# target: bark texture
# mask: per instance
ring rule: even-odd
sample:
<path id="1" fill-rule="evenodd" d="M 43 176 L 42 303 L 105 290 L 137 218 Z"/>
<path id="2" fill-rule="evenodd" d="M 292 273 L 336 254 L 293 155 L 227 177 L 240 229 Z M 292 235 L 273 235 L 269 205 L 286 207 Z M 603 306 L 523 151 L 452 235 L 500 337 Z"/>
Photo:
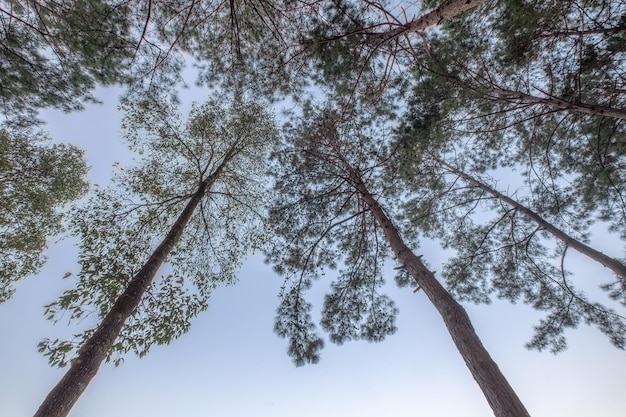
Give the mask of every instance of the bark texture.
<path id="1" fill-rule="evenodd" d="M 596 261 L 610 269 L 619 277 L 624 281 L 626 280 L 626 266 L 618 260 L 592 248 L 580 241 L 564 232 L 527 207 L 481 182 L 458 169 L 446 161 L 431 154 L 432 158 L 455 174 L 466 182 L 483 190 L 519 211 L 534 221 L 539 226 L 550 233 L 566 245 Z"/>
<path id="2" fill-rule="evenodd" d="M 410 33 L 420 32 L 439 25 L 442 21 L 453 18 L 470 9 L 488 1 L 486 0 L 450 0 L 435 9 L 425 14 L 398 28 L 377 35 L 386 40 L 387 40 Z"/>
<path id="3" fill-rule="evenodd" d="M 165 237 L 124 291 L 104 318 L 94 333 L 80 349 L 77 356 L 66 373 L 45 399 L 33 417 L 66 417 L 69 412 L 95 375 L 126 321 L 138 305 L 144 294 L 149 287 L 157 272 L 175 245 L 180 239 L 195 210 L 207 191 L 215 180 L 215 175 L 211 175 L 208 179 L 201 183 Z"/>
<path id="4" fill-rule="evenodd" d="M 375 197 L 370 193 L 358 172 L 351 167 L 347 166 L 352 184 L 372 212 L 388 241 L 399 262 L 404 266 L 409 274 L 414 278 L 440 314 L 459 352 L 463 358 L 470 372 L 482 391 L 496 417 L 531 417 L 521 401 L 485 348 L 477 335 L 465 310 L 436 279 L 433 272 L 427 269 L 418 256 L 414 254 L 404 242 L 398 230 L 379 204 Z"/>

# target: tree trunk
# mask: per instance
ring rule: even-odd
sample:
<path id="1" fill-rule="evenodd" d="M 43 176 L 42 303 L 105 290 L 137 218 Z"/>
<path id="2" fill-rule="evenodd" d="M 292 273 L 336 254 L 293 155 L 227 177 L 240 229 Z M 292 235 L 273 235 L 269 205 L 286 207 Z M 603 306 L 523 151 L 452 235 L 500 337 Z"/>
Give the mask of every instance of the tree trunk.
<path id="1" fill-rule="evenodd" d="M 604 106 L 590 104 L 571 102 L 555 97 L 539 97 L 524 93 L 519 91 L 515 91 L 498 88 L 493 88 L 491 91 L 495 100 L 511 100 L 527 104 L 543 104 L 553 109 L 557 109 L 592 115 L 602 116 L 626 120 L 626 111 L 621 109 Z"/>
<path id="2" fill-rule="evenodd" d="M 346 166 L 353 185 L 373 214 L 387 239 L 398 260 L 406 269 L 409 274 L 414 278 L 440 314 L 459 352 L 463 358 L 470 372 L 481 389 L 496 417 L 530 417 L 528 412 L 479 339 L 464 308 L 459 304 L 439 282 L 434 275 L 406 245 L 397 229 L 377 201 L 370 193 L 359 174 L 352 167 Z"/>
<path id="3" fill-rule="evenodd" d="M 34 417 L 65 417 L 96 374 L 100 366 L 121 330 L 125 322 L 136 308 L 157 272 L 175 245 L 180 239 L 193 213 L 205 194 L 215 180 L 216 175 L 213 175 L 201 183 L 165 237 L 141 269 L 129 283 L 126 289 L 119 297 L 93 334 L 79 350 L 77 358 L 73 360 L 71 366 L 61 380 L 48 395 L 39 408 Z"/>
<path id="4" fill-rule="evenodd" d="M 472 185 L 476 186 L 521 212 L 532 220 L 543 229 L 547 231 L 568 246 L 596 261 L 613 271 L 622 281 L 626 281 L 626 266 L 618 260 L 594 249 L 567 234 L 541 217 L 541 216 L 530 209 L 509 197 L 501 193 L 461 171 L 446 161 L 430 154 L 433 159 L 468 183 Z"/>
<path id="5" fill-rule="evenodd" d="M 374 35 L 385 40 L 387 40 L 410 33 L 414 33 L 423 31 L 441 24 L 441 22 L 455 17 L 466 11 L 471 9 L 483 3 L 487 3 L 487 0 L 450 0 L 427 13 L 396 29 Z"/>

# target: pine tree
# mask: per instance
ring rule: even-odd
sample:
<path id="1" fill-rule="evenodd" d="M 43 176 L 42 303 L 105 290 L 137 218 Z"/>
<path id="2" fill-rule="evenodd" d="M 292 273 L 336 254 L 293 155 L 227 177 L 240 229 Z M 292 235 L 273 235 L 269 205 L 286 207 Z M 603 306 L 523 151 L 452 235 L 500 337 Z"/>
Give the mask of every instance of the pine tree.
<path id="1" fill-rule="evenodd" d="M 0 97 L 2 101 L 1 112 L 10 123 L 26 125 L 38 122 L 37 113 L 40 108 L 53 107 L 67 111 L 81 109 L 85 101 L 94 101 L 91 91 L 97 84 L 106 85 L 124 82 L 124 75 L 133 56 L 129 39 L 123 35 L 129 31 L 131 15 L 131 6 L 122 4 L 116 6 L 103 1 L 76 0 L 69 2 L 35 1 L 29 0 L 21 1 L 5 0 L 0 3 Z"/>
<path id="2" fill-rule="evenodd" d="M 77 335 L 74 341 L 44 341 L 39 346 L 54 365 L 71 365 L 64 377 L 49 394 L 35 415 L 49 417 L 66 415 L 97 372 L 102 362 L 116 357 L 116 364 L 121 363 L 123 353 L 133 351 L 143 357 L 153 344 L 166 344 L 188 330 L 191 319 L 207 307 L 207 300 L 214 288 L 235 282 L 237 270 L 243 257 L 262 243 L 261 214 L 265 195 L 262 181 L 266 152 L 276 137 L 272 116 L 266 113 L 260 104 L 238 99 L 229 105 L 217 99 L 193 108 L 186 123 L 182 122 L 173 105 L 163 101 L 146 101 L 127 105 L 124 123 L 125 135 L 132 149 L 142 156 L 139 164 L 120 173 L 113 188 L 96 192 L 83 208 L 76 209 L 71 226 L 80 239 L 79 271 L 76 285 L 47 307 L 48 318 L 59 320 L 67 310 L 72 321 L 95 309 L 100 320 L 98 326 Z M 161 269 L 165 276 L 156 277 Z"/>
<path id="3" fill-rule="evenodd" d="M 486 184 L 453 166 L 451 163 L 435 156 L 431 156 L 433 160 L 452 173 L 460 178 L 465 182 L 486 192 L 501 202 L 506 204 L 516 211 L 518 211 L 536 223 L 538 228 L 546 231 L 562 242 L 565 247 L 570 247 L 585 255 L 613 271 L 621 281 L 626 283 L 626 266 L 620 261 L 595 250 L 577 239 L 574 238 L 548 222 L 536 213 L 510 197 L 505 195 Z"/>
<path id="4" fill-rule="evenodd" d="M 540 207 L 532 207 L 551 221 L 562 216 L 581 233 L 585 232 L 591 218 L 606 222 L 617 234 L 624 235 L 626 212 L 623 191 L 625 184 L 623 137 L 624 101 L 623 87 L 624 53 L 621 47 L 624 31 L 623 2 L 593 1 L 582 6 L 578 2 L 565 0 L 556 2 L 510 1 L 501 2 L 488 12 L 484 9 L 447 22 L 441 35 L 430 39 L 429 58 L 421 61 L 414 72 L 415 86 L 403 128 L 406 149 L 415 148 L 417 140 L 442 149 L 463 153 L 469 168 L 482 172 L 502 167 L 512 167 L 522 172 Z"/>
<path id="5" fill-rule="evenodd" d="M 408 245 L 391 217 L 390 207 L 381 204 L 390 192 L 381 180 L 378 168 L 388 156 L 386 141 L 374 139 L 384 137 L 385 123 L 370 108 L 337 105 L 329 105 L 320 109 L 312 107 L 305 110 L 301 120 L 289 133 L 286 148 L 277 155 L 277 166 L 289 166 L 277 174 L 277 202 L 271 216 L 276 233 L 281 239 L 268 254 L 268 259 L 279 273 L 287 275 L 274 330 L 281 336 L 289 338 L 289 353 L 297 364 L 318 361 L 323 341 L 310 317 L 311 304 L 303 297 L 305 292 L 326 268 L 340 267 L 338 277 L 324 303 L 321 324 L 336 344 L 355 339 L 379 341 L 396 330 L 394 319 L 397 311 L 392 300 L 379 292 L 383 282 L 381 265 L 390 251 L 417 287 L 422 290 L 440 314 L 455 344 L 485 396 L 496 416 L 529 416 L 527 411 L 478 338 L 464 309 L 452 297 Z"/>
<path id="6" fill-rule="evenodd" d="M 40 108 L 53 107 L 68 111 L 81 109 L 85 102 L 98 100 L 91 93 L 96 86 L 122 85 L 130 99 L 138 98 L 147 90 L 175 95 L 175 87 L 183 83 L 181 74 L 186 57 L 192 57 L 198 70 L 198 81 L 211 87 L 244 88 L 257 94 L 298 97 L 312 84 L 320 84 L 330 89 L 348 91 L 355 88 L 382 90 L 390 80 L 391 72 L 403 67 L 415 51 L 411 38 L 420 38 L 422 32 L 483 4 L 484 0 L 449 0 L 413 19 L 393 10 L 393 4 L 364 2 L 359 0 L 326 1 L 309 4 L 278 0 L 233 1 L 229 2 L 186 0 L 173 6 L 169 0 L 154 0 L 134 5 L 119 0 L 25 1 L 3 0 L 0 4 L 0 95 L 3 115 L 12 123 L 29 124 L 38 122 L 37 113 Z"/>
<path id="7" fill-rule="evenodd" d="M 623 53 L 618 46 L 624 31 L 622 3 L 597 1 L 582 5 L 573 1 L 546 2 L 506 1 L 487 11 L 483 9 L 448 22 L 440 36 L 431 38 L 429 56 L 414 72 L 415 88 L 397 135 L 397 160 L 388 173 L 416 194 L 405 213 L 421 231 L 459 252 L 450 260 L 444 273 L 453 292 L 462 298 L 485 302 L 494 294 L 514 301 L 523 300 L 541 310 L 551 311 L 538 328 L 538 336 L 530 345 L 559 351 L 565 348 L 564 329 L 585 322 L 597 325 L 617 347 L 624 347 L 622 319 L 606 307 L 590 302 L 575 288 L 565 265 L 569 237 L 588 247 L 590 227 L 602 222 L 619 237 L 626 237 L 626 207 L 624 203 L 625 156 L 621 142 L 623 131 L 622 93 Z M 428 156 L 441 160 L 453 154 L 458 168 L 476 177 L 521 174 L 515 183 L 516 201 L 562 233 L 558 242 L 551 241 L 541 226 L 492 193 L 476 185 L 462 186 L 457 183 L 458 173 L 451 176 Z M 617 279 L 601 284 L 613 299 L 624 301 L 624 282 L 619 273 Z M 614 271 L 622 271 L 623 262 L 617 254 L 608 261 Z M 494 217 L 485 222 L 484 213 Z"/>
<path id="8" fill-rule="evenodd" d="M 583 323 L 595 326 L 604 333 L 617 348 L 624 349 L 626 338 L 625 319 L 603 303 L 593 302 L 577 287 L 596 283 L 609 291 L 609 297 L 624 302 L 623 263 L 593 249 L 580 238 L 573 237 L 528 207 L 529 202 L 522 203 L 498 191 L 484 179 L 479 180 L 438 157 L 426 152 L 420 156 L 413 154 L 411 161 L 411 177 L 403 179 L 392 171 L 394 164 L 390 164 L 388 177 L 405 188 L 402 204 L 402 218 L 414 226 L 416 232 L 440 242 L 444 248 L 455 252 L 444 265 L 442 273 L 448 288 L 458 299 L 480 303 L 490 303 L 493 297 L 517 302 L 521 301 L 546 314 L 538 325 L 534 336 L 527 346 L 559 352 L 567 347 L 565 331 Z M 617 275 L 607 282 L 606 278 L 587 277 L 566 267 L 567 252 L 571 248 L 610 268 Z M 513 176 L 500 169 L 498 187 L 507 187 L 506 180 Z"/>

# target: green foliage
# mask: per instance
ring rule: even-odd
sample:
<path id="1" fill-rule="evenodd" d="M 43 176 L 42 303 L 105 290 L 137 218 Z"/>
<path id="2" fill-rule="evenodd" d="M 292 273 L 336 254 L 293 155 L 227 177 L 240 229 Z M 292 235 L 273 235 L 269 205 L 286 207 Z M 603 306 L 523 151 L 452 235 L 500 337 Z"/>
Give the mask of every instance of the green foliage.
<path id="1" fill-rule="evenodd" d="M 289 354 L 297 365 L 317 362 L 323 342 L 310 315 L 311 305 L 305 299 L 305 293 L 327 269 L 338 269 L 337 275 L 325 300 L 320 324 L 328 333 L 332 342 L 340 344 L 350 340 L 380 341 L 396 331 L 395 318 L 397 311 L 392 300 L 380 292 L 383 283 L 382 266 L 388 249 L 374 219 L 351 182 L 344 161 L 349 161 L 371 183 L 380 184 L 376 181 L 375 168 L 388 154 L 384 144 L 372 141 L 366 133 L 387 128 L 372 114 L 386 109 L 335 105 L 324 106 L 307 106 L 296 124 L 286 126 L 285 139 L 279 151 L 274 155 L 275 163 L 274 174 L 276 181 L 274 206 L 270 212 L 270 222 L 276 237 L 272 247 L 266 251 L 267 259 L 286 279 L 277 313 L 275 329 L 278 335 L 289 339 Z"/>
<path id="2" fill-rule="evenodd" d="M 210 37 L 212 32 L 231 32 L 230 22 L 219 18 L 228 13 L 228 3 L 206 1 L 201 4 L 194 0 L 173 3 L 168 0 L 157 0 L 135 4 L 122 0 L 21 1 L 3 0 L 0 5 L 0 96 L 3 104 L 2 113 L 12 123 L 29 124 L 38 122 L 36 113 L 40 108 L 55 107 L 67 111 L 81 109 L 85 102 L 97 101 L 91 92 L 97 85 L 122 85 L 128 88 L 127 95 L 135 100 L 147 90 L 155 94 L 167 93 L 175 96 L 174 87 L 182 81 L 181 73 L 184 63 L 182 52 L 191 53 L 187 40 L 196 37 Z M 230 45 L 205 43 L 202 48 L 214 51 L 210 56 L 227 56 L 215 53 L 218 49 L 231 50 Z"/>
<path id="3" fill-rule="evenodd" d="M 390 84 L 391 74 L 407 63 L 399 60 L 406 45 L 380 38 L 380 34 L 400 26 L 402 18 L 390 20 L 393 4 L 344 0 L 307 3 L 278 0 L 235 1 L 195 0 L 178 1 L 156 0 L 134 4 L 124 0 L 19 1 L 1 0 L 0 5 L 0 79 L 3 113 L 10 121 L 24 124 L 36 122 L 37 110 L 43 107 L 56 107 L 67 111 L 80 109 L 86 101 L 95 101 L 91 92 L 95 86 L 120 84 L 127 87 L 127 97 L 134 101 L 147 90 L 155 94 L 175 94 L 175 88 L 182 80 L 181 74 L 186 58 L 191 57 L 199 74 L 198 83 L 230 90 L 238 89 L 272 97 L 289 95 L 298 99 L 306 87 L 313 83 L 344 92 L 360 90 L 379 95 L 386 86 L 401 82 L 405 77 L 398 77 Z"/>
<path id="4" fill-rule="evenodd" d="M 65 318 L 72 321 L 89 317 L 89 322 L 100 321 L 150 256 L 157 242 L 165 236 L 200 183 L 208 181 L 209 187 L 167 260 L 160 277 L 154 280 L 142 302 L 126 323 L 108 355 L 119 364 L 125 353 L 133 352 L 143 357 L 154 344 L 167 344 L 187 331 L 193 317 L 206 309 L 209 296 L 216 287 L 235 283 L 237 271 L 244 256 L 261 247 L 266 238 L 263 228 L 263 216 L 268 197 L 264 173 L 269 150 L 278 137 L 272 117 L 260 104 L 239 99 L 229 104 L 223 99 L 211 99 L 206 104 L 194 105 L 186 121 L 167 100 L 138 102 L 124 105 L 123 133 L 131 149 L 141 156 L 137 164 L 119 169 L 110 188 L 95 191 L 85 204 L 75 208 L 72 214 L 71 229 L 80 238 L 79 271 L 74 278 L 76 285 L 46 307 L 46 317 L 56 321 Z M 76 335 L 74 341 L 44 340 L 39 346 L 52 364 L 64 366 L 92 332 L 88 329 Z"/>
<path id="5" fill-rule="evenodd" d="M 372 83 L 368 79 L 373 66 L 374 56 L 367 56 L 375 51 L 367 41 L 369 36 L 367 28 L 368 9 L 366 4 L 357 2 L 341 1 L 323 3 L 319 14 L 313 16 L 307 24 L 308 32 L 302 40 L 305 50 L 312 56 L 313 78 L 318 82 L 331 88 L 339 93 L 348 94 L 357 87 L 364 88 L 363 84 Z"/>
<path id="6" fill-rule="evenodd" d="M 277 335 L 284 338 L 289 338 L 288 355 L 293 358 L 294 362 L 297 366 L 301 366 L 308 362 L 314 364 L 319 362 L 320 358 L 319 352 L 324 346 L 324 341 L 316 332 L 316 327 L 313 322 L 310 313 L 313 304 L 307 302 L 303 297 L 301 291 L 302 285 L 310 284 L 306 281 L 302 281 L 301 285 L 297 286 L 292 286 L 288 291 L 281 293 L 281 302 L 278 309 L 274 329 Z"/>
<path id="7" fill-rule="evenodd" d="M 116 0 L 75 0 L 68 2 L 3 1 L 0 18 L 0 80 L 5 115 L 32 122 L 38 107 L 56 106 L 69 111 L 80 107 L 96 84 L 124 83 L 130 89 L 124 102 L 124 135 L 141 162 L 119 170 L 114 188 L 94 192 L 89 207 L 76 208 L 72 228 L 82 239 L 78 286 L 49 307 L 50 318 L 58 319 L 62 311 L 71 310 L 71 320 L 91 313 L 99 318 L 107 311 L 201 182 L 216 174 L 216 179 L 170 258 L 169 270 L 153 284 L 150 296 L 129 323 L 112 352 L 146 352 L 153 343 L 166 343 L 186 331 L 190 318 L 206 308 L 206 299 L 217 282 L 230 282 L 245 248 L 260 247 L 261 237 L 240 225 L 255 226 L 267 197 L 259 174 L 264 171 L 266 146 L 276 135 L 259 105 L 238 100 L 231 108 L 217 101 L 195 107 L 186 123 L 162 94 L 171 94 L 180 78 L 184 54 L 193 58 L 202 83 L 239 92 L 295 97 L 312 84 L 351 98 L 318 108 L 304 102 L 301 117 L 285 130 L 287 139 L 274 153 L 276 192 L 271 224 L 279 238 L 267 258 L 287 278 L 276 323 L 276 333 L 290 339 L 290 354 L 298 364 L 317 361 L 323 344 L 314 327 L 304 293 L 326 268 L 339 268 L 338 278 L 327 297 L 321 323 L 334 343 L 355 339 L 379 340 L 394 331 L 394 304 L 378 292 L 383 280 L 379 273 L 387 247 L 379 242 L 377 227 L 351 184 L 343 162 L 350 163 L 388 206 L 404 210 L 405 234 L 415 243 L 420 232 L 457 251 L 444 275 L 459 297 L 486 302 L 494 295 L 515 301 L 522 300 L 547 313 L 532 345 L 563 349 L 562 329 L 583 322 L 596 324 L 621 347 L 623 330 L 609 311 L 586 300 L 555 260 L 564 253 L 517 213 L 509 211 L 473 187 L 463 186 L 427 157 L 455 153 L 457 162 L 476 175 L 516 169 L 525 187 L 524 203 L 554 224 L 584 240 L 598 219 L 626 238 L 626 161 L 623 119 L 610 117 L 596 109 L 625 109 L 624 60 L 626 50 L 624 0 L 502 0 L 443 23 L 442 30 L 432 34 L 385 36 L 392 30 L 404 27 L 406 16 L 394 16 L 395 4 L 343 0 L 306 3 L 276 0 L 218 2 L 154 0 L 136 5 Z M 387 136 L 396 100 L 409 92 L 406 115 L 392 138 Z M 75 347 L 72 343 L 42 344 L 54 363 L 65 363 Z M 237 141 L 251 132 L 262 141 Z M 606 288 L 618 297 L 624 291 L 609 283 Z M 421 9 L 436 7 L 442 1 L 424 1 Z M 170 315 L 153 312 L 166 304 Z M 378 103 L 355 103 L 378 97 Z M 145 90 L 158 100 L 145 100 Z M 76 336 L 78 346 L 88 332 Z"/>
<path id="8" fill-rule="evenodd" d="M 565 348 L 564 330 L 583 322 L 596 325 L 609 336 L 616 346 L 624 348 L 624 323 L 610 309 L 587 300 L 566 277 L 562 267 L 555 266 L 565 250 L 549 250 L 555 243 L 540 238 L 535 224 L 478 189 L 463 182 L 430 159 L 428 155 L 455 155 L 455 161 L 478 178 L 483 173 L 514 178 L 511 169 L 520 171 L 530 193 L 524 198 L 523 189 L 516 190 L 517 198 L 544 218 L 584 241 L 589 227 L 598 218 L 609 223 L 612 229 L 623 236 L 626 225 L 623 204 L 624 155 L 621 151 L 622 120 L 573 112 L 558 113 L 544 106 L 534 106 L 496 97 L 491 93 L 507 79 L 495 70 L 495 65 L 485 66 L 447 39 L 433 41 L 433 54 L 437 59 L 430 68 L 415 72 L 417 83 L 405 117 L 397 130 L 395 164 L 390 167 L 388 175 L 400 178 L 413 195 L 405 206 L 405 216 L 424 234 L 438 240 L 458 254 L 447 262 L 444 274 L 452 290 L 459 298 L 488 303 L 492 294 L 514 301 L 521 300 L 549 314 L 538 327 L 530 346 L 558 351 Z M 439 92 L 448 90 L 452 94 L 444 95 Z M 479 77 L 474 71 L 484 71 Z"/>
<path id="9" fill-rule="evenodd" d="M 618 46 L 624 31 L 623 16 L 624 2 L 504 0 L 446 23 L 442 32 L 430 39 L 428 59 L 422 60 L 413 71 L 414 83 L 412 95 L 393 141 L 396 152 L 388 168 L 388 178 L 402 182 L 408 194 L 403 206 L 405 219 L 425 235 L 438 241 L 455 252 L 442 271 L 451 291 L 461 299 L 487 303 L 494 296 L 515 302 L 522 301 L 546 313 L 528 346 L 561 352 L 566 346 L 564 331 L 583 323 L 597 326 L 618 348 L 624 348 L 626 330 L 623 319 L 606 306 L 589 300 L 574 283 L 587 278 L 568 274 L 565 261 L 566 246 L 541 230 L 532 220 L 477 187 L 467 183 L 430 157 L 453 158 L 455 165 L 498 191 L 512 187 L 516 199 L 546 220 L 582 242 L 588 238 L 590 226 L 601 221 L 622 238 L 626 238 L 626 209 L 623 191 L 626 187 L 626 155 L 623 148 L 624 120 L 593 111 L 595 106 L 624 109 L 624 53 Z M 623 300 L 623 280 L 601 283 L 612 298 Z"/>
<path id="10" fill-rule="evenodd" d="M 87 168 L 82 151 L 74 146 L 62 144 L 51 144 L 49 138 L 43 133 L 27 130 L 14 131 L 2 128 L 0 132 L 0 302 L 6 301 L 13 292 L 13 283 L 29 275 L 37 272 L 45 260 L 42 254 L 46 247 L 48 238 L 58 234 L 63 230 L 62 223 L 64 205 L 82 196 L 88 190 L 85 178 Z"/>
<path id="11" fill-rule="evenodd" d="M 182 49 L 195 58 L 201 74 L 200 79 L 212 86 L 220 84 L 225 88 L 244 88 L 254 92 L 271 96 L 289 95 L 299 100 L 306 88 L 312 85 L 321 86 L 332 91 L 350 91 L 358 87 L 364 90 L 380 82 L 381 74 L 386 75 L 388 62 L 379 58 L 384 55 L 381 41 L 370 42 L 371 35 L 380 24 L 380 17 L 384 12 L 376 6 L 358 1 L 328 1 L 309 3 L 275 0 L 257 0 L 250 2 L 233 2 L 230 9 L 223 7 L 216 10 L 211 19 L 199 16 L 193 32 L 182 38 Z"/>
<path id="12" fill-rule="evenodd" d="M 133 46 L 123 35 L 129 31 L 131 6 L 125 3 L 116 5 L 94 0 L 76 0 L 69 2 L 48 2 L 3 0 L 0 5 L 0 95 L 3 105 L 2 112 L 9 121 L 19 123 L 34 123 L 38 109 L 44 107 L 56 107 L 68 111 L 82 108 L 84 102 L 95 100 L 90 92 L 97 84 L 110 85 L 124 80 L 123 75 L 133 57 Z"/>
<path id="13" fill-rule="evenodd" d="M 530 218 L 480 188 L 469 184 L 424 154 L 416 158 L 413 164 L 414 177 L 403 182 L 407 188 L 407 198 L 403 205 L 403 218 L 426 236 L 439 241 L 445 249 L 453 250 L 455 254 L 447 260 L 442 273 L 450 290 L 458 299 L 489 304 L 493 296 L 515 302 L 521 301 L 546 314 L 537 327 L 535 335 L 528 346 L 541 349 L 549 347 L 554 353 L 566 348 L 564 332 L 583 323 L 596 326 L 605 333 L 616 347 L 624 349 L 626 342 L 626 326 L 623 318 L 606 305 L 590 301 L 584 293 L 576 288 L 576 281 L 592 279 L 579 275 L 574 281 L 566 268 L 567 247 L 546 232 Z M 481 182 L 493 188 L 498 186 L 473 174 Z M 526 201 L 529 206 L 536 206 L 530 201 Z"/>

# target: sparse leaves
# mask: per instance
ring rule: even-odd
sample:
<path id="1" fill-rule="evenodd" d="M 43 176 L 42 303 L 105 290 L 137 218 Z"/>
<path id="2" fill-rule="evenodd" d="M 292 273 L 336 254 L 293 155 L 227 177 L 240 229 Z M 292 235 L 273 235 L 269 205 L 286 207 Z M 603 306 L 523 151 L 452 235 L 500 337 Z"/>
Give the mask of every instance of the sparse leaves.
<path id="1" fill-rule="evenodd" d="M 46 316 L 52 320 L 66 319 L 70 321 L 87 318 L 89 323 L 96 323 L 106 316 L 120 296 L 152 255 L 156 244 L 163 239 L 197 190 L 206 183 L 206 190 L 190 218 L 180 239 L 175 242 L 160 276 L 154 279 L 138 307 L 129 318 L 108 354 L 108 359 L 118 361 L 128 351 L 144 356 L 153 344 L 166 344 L 188 331 L 192 318 L 207 308 L 207 301 L 215 287 L 235 283 L 237 271 L 244 256 L 262 245 L 266 238 L 262 226 L 265 203 L 268 197 L 264 179 L 268 153 L 277 136 L 272 117 L 259 104 L 242 100 L 228 104 L 223 97 L 194 107 L 185 123 L 173 104 L 165 100 L 125 105 L 124 132 L 132 150 L 142 156 L 137 164 L 119 170 L 110 187 L 95 191 L 87 202 L 73 210 L 71 229 L 80 238 L 79 255 L 80 272 L 75 276 L 76 285 L 46 307 Z M 41 348 L 57 366 L 67 363 L 69 352 L 65 341 L 42 343 Z M 75 336 L 71 349 L 80 347 L 91 334 L 89 330 Z"/>

